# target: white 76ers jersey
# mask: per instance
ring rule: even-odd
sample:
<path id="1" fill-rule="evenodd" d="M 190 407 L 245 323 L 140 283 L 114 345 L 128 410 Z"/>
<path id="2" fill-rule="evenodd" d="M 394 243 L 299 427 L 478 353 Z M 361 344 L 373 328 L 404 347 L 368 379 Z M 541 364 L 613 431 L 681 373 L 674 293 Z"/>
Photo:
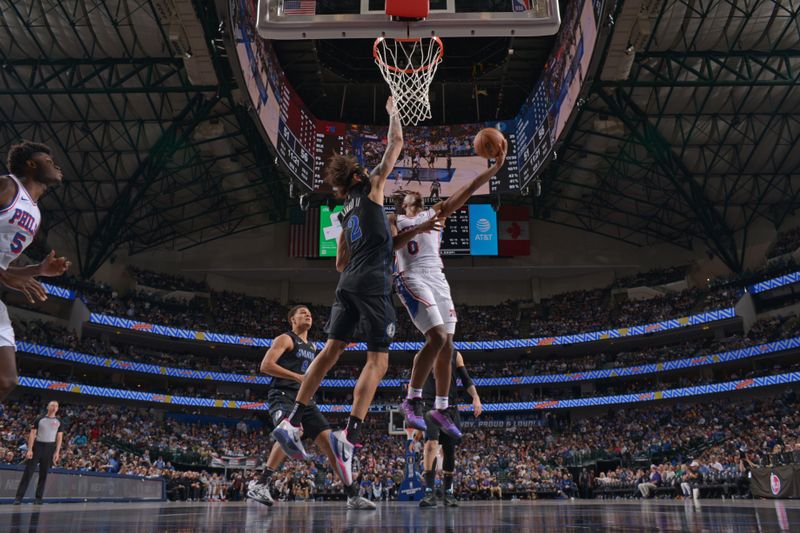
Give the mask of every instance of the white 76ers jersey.
<path id="1" fill-rule="evenodd" d="M 417 235 L 402 248 L 396 251 L 398 272 L 405 272 L 429 268 L 439 269 L 443 268 L 440 253 L 441 232 L 429 231 Z M 396 223 L 399 234 L 423 223 L 436 216 L 436 211 L 429 209 L 419 213 L 414 218 L 403 215 L 397 215 Z"/>
<path id="2" fill-rule="evenodd" d="M 20 181 L 14 175 L 8 176 L 15 181 L 17 190 L 14 198 L 10 205 L 0 211 L 0 268 L 7 269 L 10 263 L 19 257 L 22 252 L 31 244 L 38 229 L 41 219 L 40 211 L 37 205 L 30 197 Z"/>

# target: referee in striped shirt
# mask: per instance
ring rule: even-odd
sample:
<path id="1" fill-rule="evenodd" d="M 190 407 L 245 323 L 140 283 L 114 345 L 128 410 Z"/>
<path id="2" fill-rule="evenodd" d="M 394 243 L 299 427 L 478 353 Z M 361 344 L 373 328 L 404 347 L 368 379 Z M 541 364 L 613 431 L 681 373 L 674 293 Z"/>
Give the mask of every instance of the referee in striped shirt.
<path id="1" fill-rule="evenodd" d="M 28 450 L 26 454 L 26 466 L 18 488 L 14 502 L 15 506 L 21 503 L 37 465 L 39 465 L 39 476 L 35 496 L 35 503 L 41 505 L 48 471 L 53 464 L 58 463 L 63 436 L 63 425 L 61 419 L 56 416 L 59 406 L 58 401 L 50 401 L 47 406 L 47 414 L 38 416 L 35 420 L 31 428 L 28 439 Z"/>

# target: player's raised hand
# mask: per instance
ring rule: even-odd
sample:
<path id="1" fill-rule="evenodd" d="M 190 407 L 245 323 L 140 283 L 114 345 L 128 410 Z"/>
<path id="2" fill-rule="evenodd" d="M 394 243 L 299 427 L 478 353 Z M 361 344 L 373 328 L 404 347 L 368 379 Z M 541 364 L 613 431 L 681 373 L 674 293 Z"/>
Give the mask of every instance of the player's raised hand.
<path id="1" fill-rule="evenodd" d="M 56 257 L 56 251 L 52 250 L 40 265 L 39 271 L 39 275 L 50 277 L 60 276 L 60 275 L 64 274 L 71 265 L 70 261 L 63 257 Z"/>
<path id="2" fill-rule="evenodd" d="M 395 102 L 393 96 L 390 95 L 387 99 L 385 108 L 389 116 L 394 116 L 398 111 L 396 107 Z"/>
<path id="3" fill-rule="evenodd" d="M 504 164 L 507 153 L 508 145 L 507 140 L 503 139 L 502 145 L 498 151 L 494 164 L 491 169 L 496 172 L 500 170 Z"/>

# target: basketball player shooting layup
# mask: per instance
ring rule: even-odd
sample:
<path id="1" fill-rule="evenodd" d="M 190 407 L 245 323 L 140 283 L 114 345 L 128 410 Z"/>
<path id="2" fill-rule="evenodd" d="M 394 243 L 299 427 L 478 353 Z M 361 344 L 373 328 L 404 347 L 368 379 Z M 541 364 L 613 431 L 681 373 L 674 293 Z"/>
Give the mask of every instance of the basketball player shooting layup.
<path id="1" fill-rule="evenodd" d="M 390 118 L 386 151 L 380 163 L 367 175 L 354 158 L 338 155 L 332 156 L 324 178 L 338 197 L 346 199 L 342 213 L 343 231 L 339 239 L 339 248 L 347 260 L 340 278 L 327 327 L 328 339 L 325 346 L 307 369 L 291 413 L 273 430 L 273 435 L 288 455 L 306 454 L 300 439 L 303 415 L 324 377 L 337 361 L 346 347 L 355 337 L 356 327 L 363 334 L 367 344 L 367 360 L 354 389 L 351 415 L 344 430 L 331 433 L 330 440 L 337 460 L 335 466 L 343 479 L 351 479 L 353 450 L 360 441 L 361 427 L 376 390 L 388 367 L 388 349 L 395 332 L 395 314 L 391 299 L 392 236 L 383 206 L 385 183 L 403 147 L 402 129 L 393 98 L 387 99 L 386 108 Z"/>
<path id="2" fill-rule="evenodd" d="M 394 245 L 397 251 L 398 271 L 396 278 L 397 291 L 415 325 L 425 336 L 425 343 L 414 359 L 407 397 L 400 407 L 408 425 L 413 428 L 425 431 L 427 426 L 422 410 L 421 400 L 424 384 L 435 364 L 436 397 L 433 409 L 426 416 L 445 433 L 456 440 L 461 438 L 460 430 L 450 414 L 448 397 L 451 378 L 451 355 L 453 351 L 453 339 L 457 319 L 448 283 L 442 271 L 443 267 L 439 252 L 441 233 L 436 231 L 428 231 L 404 243 L 399 238 Z M 472 195 L 502 168 L 506 157 L 507 143 L 503 143 L 493 165 L 459 190 L 452 196 L 424 211 L 422 197 L 413 191 L 406 195 L 403 201 L 404 214 L 396 217 L 391 228 L 392 234 L 401 237 L 407 232 L 434 218 L 446 218 L 463 206 Z"/>
<path id="3" fill-rule="evenodd" d="M 313 342 L 309 341 L 308 334 L 313 322 L 311 313 L 307 306 L 297 305 L 290 310 L 287 317 L 292 329 L 274 339 L 261 364 L 260 370 L 273 377 L 268 396 L 269 411 L 274 423 L 278 425 L 289 413 L 293 407 L 297 391 L 303 380 L 303 374 L 315 356 L 316 349 Z M 331 465 L 335 465 L 337 461 L 331 446 L 330 436 L 331 432 L 329 424 L 312 400 L 302 411 L 303 437 L 314 441 L 327 457 Z M 268 458 L 266 466 L 258 483 L 248 491 L 248 497 L 271 507 L 274 502 L 270 492 L 271 476 L 280 468 L 286 457 L 279 444 L 275 443 Z M 352 478 L 343 478 L 341 470 L 334 467 L 340 477 L 347 495 L 347 509 L 371 510 L 376 508 L 374 503 L 358 495 L 358 484 L 353 482 Z M 298 452 L 292 459 L 304 459 L 303 455 Z"/>
<path id="4" fill-rule="evenodd" d="M 26 141 L 12 146 L 9 152 L 7 165 L 11 175 L 0 176 L 0 283 L 23 294 L 31 304 L 48 299 L 45 289 L 34 277 L 41 276 L 59 276 L 69 268 L 70 262 L 51 251 L 42 263 L 23 267 L 9 266 L 33 241 L 41 220 L 41 214 L 36 203 L 48 189 L 62 183 L 63 174 L 50 155 L 51 151 L 46 145 Z M 15 337 L 6 306 L 0 301 L 0 401 L 4 400 L 16 386 L 18 379 L 15 355 Z"/>

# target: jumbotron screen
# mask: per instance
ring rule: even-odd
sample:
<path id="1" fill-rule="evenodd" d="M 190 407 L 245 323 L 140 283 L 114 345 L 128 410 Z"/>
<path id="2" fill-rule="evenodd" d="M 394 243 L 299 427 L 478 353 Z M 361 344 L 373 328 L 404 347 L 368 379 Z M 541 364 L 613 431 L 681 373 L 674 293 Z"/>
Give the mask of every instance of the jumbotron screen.
<path id="1" fill-rule="evenodd" d="M 487 167 L 487 160 L 475 155 L 472 144 L 475 134 L 483 127 L 495 127 L 504 133 L 509 143 L 507 162 L 501 172 L 476 194 L 520 192 L 534 178 L 553 151 L 553 147 L 572 111 L 588 68 L 596 40 L 598 3 L 587 0 L 570 4 L 564 8 L 561 28 L 544 73 L 517 115 L 508 120 L 468 124 L 404 127 L 404 149 L 386 186 L 386 195 L 392 195 L 401 191 L 414 191 L 429 197 L 432 186 L 439 186 L 439 195 L 448 196 Z M 311 190 L 319 188 L 326 162 L 333 152 L 355 155 L 366 169 L 370 169 L 380 162 L 386 146 L 387 126 L 345 124 L 319 120 L 311 113 L 285 76 L 269 41 L 262 39 L 255 30 L 256 0 L 230 0 L 237 54 L 247 89 L 263 129 L 276 150 L 279 160 L 295 179 Z"/>

